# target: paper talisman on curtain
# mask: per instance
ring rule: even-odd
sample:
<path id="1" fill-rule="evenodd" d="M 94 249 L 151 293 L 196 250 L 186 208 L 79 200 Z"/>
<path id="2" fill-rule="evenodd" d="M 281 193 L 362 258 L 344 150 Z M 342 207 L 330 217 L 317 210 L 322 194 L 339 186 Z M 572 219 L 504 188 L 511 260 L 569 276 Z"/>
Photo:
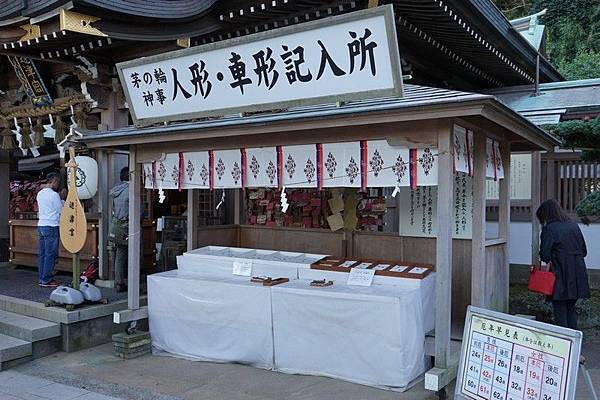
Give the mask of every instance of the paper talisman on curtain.
<path id="1" fill-rule="evenodd" d="M 323 187 L 361 187 L 361 173 L 360 142 L 343 142 L 341 143 L 327 143 L 323 144 Z"/>
<path id="2" fill-rule="evenodd" d="M 210 174 L 209 155 L 208 151 L 201 151 L 199 152 L 185 152 L 183 156 L 184 158 L 183 162 L 184 166 L 183 175 L 183 189 L 207 189 L 211 186 L 209 180 Z"/>
<path id="3" fill-rule="evenodd" d="M 374 140 L 367 143 L 368 147 L 367 156 L 368 154 L 367 165 L 368 172 L 367 175 L 367 187 L 381 187 L 410 186 L 409 173 L 409 149 L 405 148 L 390 146 L 386 140 Z"/>
<path id="4" fill-rule="evenodd" d="M 214 188 L 242 188 L 242 175 L 241 154 L 239 149 L 235 149 L 231 150 L 214 150 Z"/>
<path id="5" fill-rule="evenodd" d="M 417 149 L 417 186 L 437 186 L 438 180 L 438 153 L 437 149 L 429 148 Z"/>
<path id="6" fill-rule="evenodd" d="M 501 153 L 500 150 L 499 142 L 497 141 L 493 141 L 493 155 L 495 160 L 496 178 L 499 179 L 503 179 L 504 177 L 504 170 Z"/>
<path id="7" fill-rule="evenodd" d="M 277 187 L 277 153 L 275 147 L 268 147 L 264 148 L 246 148 L 246 161 L 247 187 Z"/>
<path id="8" fill-rule="evenodd" d="M 156 177 L 155 175 L 157 189 L 177 189 L 178 187 L 180 161 L 178 153 L 168 153 L 161 159 L 156 162 Z"/>
<path id="9" fill-rule="evenodd" d="M 143 180 L 145 189 L 153 189 L 153 169 L 152 167 L 153 163 L 149 162 L 151 163 L 143 163 Z"/>
<path id="10" fill-rule="evenodd" d="M 456 125 L 454 127 L 454 142 L 453 146 L 454 154 L 454 162 L 455 172 L 463 172 L 472 176 L 473 154 L 472 150 L 473 140 L 472 132 L 460 126 Z"/>
<path id="11" fill-rule="evenodd" d="M 400 188 L 400 236 L 435 237 L 437 233 L 437 187 L 431 186 L 419 186 L 413 190 L 406 187 Z M 472 211 L 473 207 L 472 178 L 460 171 L 455 177 L 453 199 L 453 238 L 472 238 Z"/>
<path id="12" fill-rule="evenodd" d="M 317 156 L 316 145 L 313 144 L 309 145 L 283 146 L 283 185 L 287 187 L 292 187 L 317 188 Z"/>

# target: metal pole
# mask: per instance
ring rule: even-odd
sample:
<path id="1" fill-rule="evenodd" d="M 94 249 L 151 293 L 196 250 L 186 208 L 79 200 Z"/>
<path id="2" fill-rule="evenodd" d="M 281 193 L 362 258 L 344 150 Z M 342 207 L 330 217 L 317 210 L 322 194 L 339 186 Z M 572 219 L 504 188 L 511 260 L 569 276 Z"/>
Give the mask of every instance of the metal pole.
<path id="1" fill-rule="evenodd" d="M 590 375 L 589 372 L 585 366 L 585 358 L 581 357 L 580 362 L 580 368 L 583 374 L 584 378 L 585 381 L 589 389 L 590 395 L 591 393 L 592 400 L 598 400 L 597 394 L 596 394 L 592 380 Z"/>
<path id="2" fill-rule="evenodd" d="M 72 282 L 72 287 L 77 290 L 79 290 L 80 286 L 80 256 L 79 252 L 72 254 L 72 273 L 73 277 Z"/>
<path id="3" fill-rule="evenodd" d="M 538 96 L 540 95 L 540 91 L 539 87 L 540 83 L 540 57 L 539 52 L 536 57 L 536 68 L 535 87 L 534 96 Z"/>

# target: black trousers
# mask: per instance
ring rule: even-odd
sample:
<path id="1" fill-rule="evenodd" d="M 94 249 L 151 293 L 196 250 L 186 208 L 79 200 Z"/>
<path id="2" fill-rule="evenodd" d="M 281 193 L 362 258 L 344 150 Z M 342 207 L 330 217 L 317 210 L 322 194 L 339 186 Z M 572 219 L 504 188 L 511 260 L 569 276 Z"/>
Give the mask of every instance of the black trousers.
<path id="1" fill-rule="evenodd" d="M 554 320 L 555 325 L 557 325 L 573 329 L 577 329 L 577 318 L 575 310 L 575 305 L 578 300 L 569 300 L 559 301 L 553 300 L 552 303 L 553 304 Z"/>

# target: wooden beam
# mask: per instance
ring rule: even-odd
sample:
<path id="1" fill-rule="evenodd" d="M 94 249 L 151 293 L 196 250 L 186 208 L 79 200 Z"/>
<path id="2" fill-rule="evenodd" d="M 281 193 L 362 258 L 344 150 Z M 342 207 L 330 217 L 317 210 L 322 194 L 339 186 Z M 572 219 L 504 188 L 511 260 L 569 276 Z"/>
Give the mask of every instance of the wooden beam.
<path id="1" fill-rule="evenodd" d="M 541 203 L 541 152 L 536 151 L 532 153 L 532 162 L 531 169 L 532 167 L 531 178 L 531 196 L 532 204 L 531 202 L 532 225 L 532 254 L 531 258 L 532 264 L 539 264 L 539 242 L 541 226 L 536 216 L 536 212 Z"/>
<path id="2" fill-rule="evenodd" d="M 465 103 L 449 104 L 424 108 L 411 108 L 365 113 L 352 113 L 329 118 L 321 117 L 280 121 L 272 121 L 266 124 L 250 124 L 242 119 L 239 124 L 231 125 L 216 126 L 212 123 L 198 122 L 196 126 L 182 131 L 170 132 L 173 128 L 169 125 L 161 129 L 161 131 L 146 135 L 140 134 L 104 139 L 100 136 L 86 136 L 86 142 L 90 148 L 97 147 L 107 147 L 123 145 L 165 143 L 176 141 L 223 138 L 229 138 L 233 136 L 248 136 L 273 133 L 286 138 L 296 138 L 303 143 L 302 135 L 311 134 L 307 131 L 343 128 L 348 135 L 355 132 L 359 137 L 361 129 L 356 129 L 357 125 L 395 124 L 395 134 L 403 131 L 403 127 L 397 123 L 417 122 L 421 124 L 425 120 L 454 118 L 480 115 L 484 106 L 476 102 Z M 380 134 L 380 139 L 388 135 Z M 295 130 L 299 134 L 292 135 Z M 213 126 L 204 126 L 205 123 Z M 245 140 L 254 140 L 251 137 Z M 351 130 L 346 129 L 351 126 Z"/>
<path id="3" fill-rule="evenodd" d="M 196 248 L 198 244 L 197 242 L 198 230 L 198 217 L 199 197 L 199 193 L 198 189 L 188 189 L 187 192 L 187 251 L 190 251 Z"/>
<path id="4" fill-rule="evenodd" d="M 133 310 L 139 309 L 140 298 L 139 283 L 140 285 L 141 243 L 141 165 L 137 163 L 136 147 L 131 145 L 129 156 L 129 171 L 130 175 L 129 188 L 129 220 L 128 233 L 129 237 L 128 242 L 128 309 Z"/>
<path id="5" fill-rule="evenodd" d="M 503 290 L 504 294 L 502 307 L 501 311 L 508 312 L 509 294 L 510 272 L 509 250 L 510 242 L 509 238 L 510 234 L 510 210 L 511 206 L 510 199 L 511 171 L 510 158 L 510 144 L 507 140 L 500 143 L 500 150 L 504 172 L 504 179 L 501 179 L 499 185 L 499 217 L 498 227 L 499 237 L 507 242 L 503 245 L 504 261 L 504 267 L 502 270 L 502 282 L 504 282 L 504 286 Z"/>
<path id="6" fill-rule="evenodd" d="M 486 308 L 486 284 L 485 251 L 486 208 L 486 201 L 485 197 L 486 189 L 486 135 L 480 130 L 474 132 L 473 167 L 473 211 L 472 234 L 472 242 L 471 261 L 472 265 L 471 284 L 471 304 L 478 307 Z"/>
<path id="7" fill-rule="evenodd" d="M 437 213 L 436 264 L 436 309 L 435 332 L 435 367 L 446 370 L 449 366 L 450 357 L 452 284 L 452 238 L 453 228 L 453 189 L 454 185 L 452 148 L 453 138 L 453 126 L 450 122 L 438 135 L 438 190 Z"/>
<path id="8" fill-rule="evenodd" d="M 148 308 L 149 307 L 145 306 L 134 310 L 129 309 L 116 312 L 113 313 L 113 323 L 118 324 L 129 322 L 136 321 L 143 319 L 148 318 Z"/>
<path id="9" fill-rule="evenodd" d="M 99 274 L 99 278 L 103 280 L 110 280 L 109 271 L 108 240 L 111 213 L 110 209 L 109 184 L 109 156 L 105 150 L 97 150 L 98 170 L 98 199 L 99 227 L 98 238 Z"/>

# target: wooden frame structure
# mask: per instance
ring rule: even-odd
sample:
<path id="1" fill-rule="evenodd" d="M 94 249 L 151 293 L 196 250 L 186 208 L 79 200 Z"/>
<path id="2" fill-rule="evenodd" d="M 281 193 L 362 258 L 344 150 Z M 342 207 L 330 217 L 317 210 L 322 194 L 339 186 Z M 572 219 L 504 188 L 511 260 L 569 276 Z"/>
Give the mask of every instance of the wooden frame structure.
<path id="1" fill-rule="evenodd" d="M 460 339 L 460 332 L 453 332 L 453 326 L 460 325 L 467 303 L 504 312 L 508 307 L 508 236 L 510 211 L 509 188 L 510 150 L 532 150 L 551 149 L 556 143 L 555 139 L 503 105 L 490 96 L 478 95 L 456 99 L 443 99 L 441 94 L 437 100 L 414 107 L 409 98 L 403 106 L 389 109 L 375 108 L 345 114 L 342 109 L 335 115 L 302 118 L 296 113 L 288 119 L 282 118 L 265 123 L 249 122 L 240 116 L 239 120 L 227 125 L 214 121 L 137 129 L 133 128 L 101 133 L 88 133 L 85 139 L 89 147 L 128 145 L 130 152 L 130 210 L 129 283 L 128 310 L 115 314 L 114 321 L 119 323 L 147 318 L 147 308 L 140 307 L 139 296 L 139 220 L 142 163 L 158 159 L 162 153 L 182 149 L 188 151 L 249 146 L 283 145 L 363 139 L 386 139 L 389 143 L 416 146 L 436 146 L 438 150 L 438 232 L 436 238 L 414 238 L 412 248 L 430 247 L 435 239 L 436 290 L 435 367 L 427 373 L 425 383 L 428 389 L 441 390 L 455 377 L 458 359 L 451 342 L 453 338 Z M 472 240 L 453 240 L 453 141 L 455 124 L 474 131 L 475 151 L 473 184 L 474 188 Z M 487 240 L 485 234 L 485 150 L 486 136 L 500 142 L 506 178 L 500 181 L 499 239 Z M 266 228 L 238 225 L 210 228 L 209 233 L 198 230 L 195 205 L 196 190 L 188 190 L 188 249 L 203 244 L 241 245 L 247 243 L 247 233 Z M 361 248 L 361 240 L 369 240 L 369 234 L 358 232 L 330 233 L 352 243 L 352 253 Z M 324 234 L 329 231 L 311 230 L 295 230 L 288 228 L 285 234 L 306 235 Z M 462 307 L 463 313 L 453 320 L 451 311 L 454 297 L 463 302 L 454 302 L 455 315 Z M 453 268 L 466 268 L 454 276 Z M 206 233 L 210 234 L 211 242 L 205 242 Z M 382 254 L 379 258 L 391 258 Z"/>

